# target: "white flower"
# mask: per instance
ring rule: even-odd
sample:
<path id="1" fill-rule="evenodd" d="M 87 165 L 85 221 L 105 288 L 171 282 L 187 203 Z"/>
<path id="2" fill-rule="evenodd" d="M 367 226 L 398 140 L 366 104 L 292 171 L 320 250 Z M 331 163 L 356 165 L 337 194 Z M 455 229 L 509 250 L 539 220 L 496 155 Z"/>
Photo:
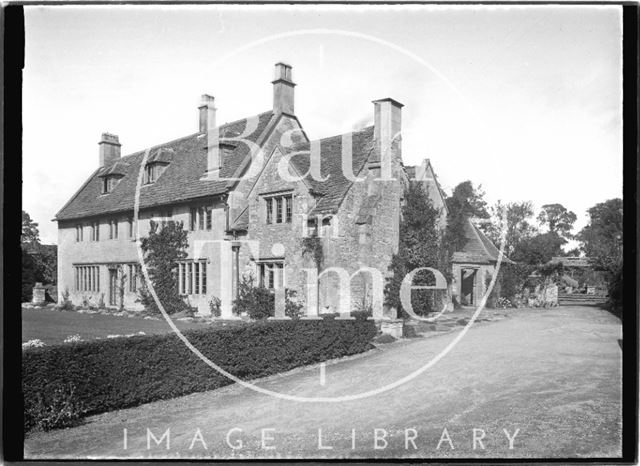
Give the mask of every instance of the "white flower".
<path id="1" fill-rule="evenodd" d="M 79 334 L 77 334 L 68 336 L 67 337 L 64 341 L 64 343 L 73 343 L 82 341 L 82 339 Z"/>
<path id="2" fill-rule="evenodd" d="M 41 347 L 45 346 L 44 342 L 39 339 L 34 339 L 28 341 L 24 343 L 22 343 L 22 348 L 23 350 L 29 348 L 37 347 Z"/>

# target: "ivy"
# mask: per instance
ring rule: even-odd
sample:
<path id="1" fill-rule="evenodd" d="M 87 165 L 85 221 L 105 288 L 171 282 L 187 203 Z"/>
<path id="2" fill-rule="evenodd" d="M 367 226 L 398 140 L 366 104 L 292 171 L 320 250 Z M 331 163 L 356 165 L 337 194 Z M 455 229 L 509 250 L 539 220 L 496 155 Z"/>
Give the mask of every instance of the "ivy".
<path id="1" fill-rule="evenodd" d="M 311 236 L 303 237 L 302 242 L 303 256 L 308 255 L 312 257 L 318 269 L 320 270 L 323 268 L 324 260 L 324 254 L 323 250 L 322 239 L 317 236 L 317 231 Z"/>
<path id="2" fill-rule="evenodd" d="M 402 209 L 402 216 L 400 224 L 400 241 L 398 253 L 393 256 L 390 269 L 393 273 L 393 277 L 388 283 L 385 289 L 385 303 L 391 306 L 403 311 L 400 297 L 400 289 L 403 279 L 412 271 L 421 267 L 431 267 L 443 272 L 442 261 L 443 254 L 438 225 L 440 214 L 440 210 L 434 207 L 432 202 L 421 183 L 411 182 L 405 194 L 405 202 Z M 411 294 L 412 307 L 415 313 L 425 315 L 439 308 L 442 304 L 443 292 L 434 292 L 430 290 L 413 290 Z M 422 271 L 414 276 L 414 285 L 434 285 L 434 276 Z"/>

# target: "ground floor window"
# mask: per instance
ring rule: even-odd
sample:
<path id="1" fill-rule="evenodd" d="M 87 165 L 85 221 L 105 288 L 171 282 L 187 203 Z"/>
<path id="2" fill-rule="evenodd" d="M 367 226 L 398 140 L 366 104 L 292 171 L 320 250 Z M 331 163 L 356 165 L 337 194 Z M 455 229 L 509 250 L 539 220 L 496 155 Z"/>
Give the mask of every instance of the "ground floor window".
<path id="1" fill-rule="evenodd" d="M 274 261 L 272 262 L 259 262 L 258 267 L 259 285 L 269 289 L 278 289 L 284 287 L 284 265 L 283 261 Z"/>
<path id="2" fill-rule="evenodd" d="M 74 266 L 75 284 L 75 291 L 88 291 L 95 292 L 100 291 L 100 273 L 99 266 L 95 266 Z"/>
<path id="3" fill-rule="evenodd" d="M 178 263 L 178 278 L 179 292 L 181 295 L 202 294 L 207 294 L 207 266 L 206 261 L 186 261 Z"/>
<path id="4" fill-rule="evenodd" d="M 129 292 L 136 292 L 137 290 L 139 277 L 141 276 L 141 270 L 139 264 L 128 264 L 127 266 L 128 288 Z"/>

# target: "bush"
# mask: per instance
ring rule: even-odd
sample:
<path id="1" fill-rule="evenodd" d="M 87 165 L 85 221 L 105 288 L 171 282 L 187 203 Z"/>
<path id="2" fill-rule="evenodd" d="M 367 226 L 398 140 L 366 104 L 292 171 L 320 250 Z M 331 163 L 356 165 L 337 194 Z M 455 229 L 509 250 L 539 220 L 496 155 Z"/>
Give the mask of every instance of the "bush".
<path id="1" fill-rule="evenodd" d="M 46 416 L 58 403 L 54 398 L 39 398 L 39 394 L 49 393 L 52 386 L 74 386 L 74 398 L 83 408 L 82 412 L 87 415 L 131 407 L 150 402 L 218 388 L 232 383 L 193 354 L 175 334 L 164 334 L 79 342 L 25 350 L 22 355 L 22 378 L 25 409 L 25 430 L 42 424 Z M 212 361 L 235 376 L 247 380 L 283 372 L 297 367 L 366 351 L 371 347 L 370 342 L 376 334 L 375 323 L 358 319 L 354 321 L 286 320 L 256 322 L 232 328 L 211 328 L 186 331 L 185 335 L 194 346 Z"/>
<path id="2" fill-rule="evenodd" d="M 58 304 L 57 308 L 60 310 L 67 311 L 71 311 L 75 310 L 75 306 L 73 304 L 70 299 L 70 293 L 68 289 L 68 287 L 62 294 L 62 299 L 60 303 Z"/>
<path id="3" fill-rule="evenodd" d="M 293 290 L 287 289 L 286 292 L 285 311 L 285 315 L 293 319 L 299 319 L 304 314 L 303 307 L 303 303 L 297 299 L 297 293 Z"/>
<path id="4" fill-rule="evenodd" d="M 238 291 L 238 298 L 233 302 L 234 313 L 239 314 L 245 311 L 252 320 L 262 320 L 275 315 L 275 298 L 273 293 L 268 289 L 262 286 L 253 286 L 252 280 L 246 281 L 243 280 Z"/>
<path id="5" fill-rule="evenodd" d="M 55 428 L 74 426 L 78 423 L 83 414 L 83 409 L 75 394 L 75 388 L 72 383 L 64 384 L 58 384 L 46 387 L 46 390 L 34 394 L 34 398 L 29 404 L 25 403 L 25 431 L 30 430 L 49 430 Z"/>
<path id="6" fill-rule="evenodd" d="M 378 336 L 374 339 L 374 343 L 382 344 L 386 344 L 391 343 L 396 341 L 396 338 L 388 334 L 382 334 Z"/>
<path id="7" fill-rule="evenodd" d="M 252 320 L 262 320 L 275 316 L 275 296 L 273 291 L 262 286 L 255 286 L 253 277 L 247 276 L 243 278 L 238 291 L 238 297 L 233 303 L 233 313 L 239 315 L 245 311 Z M 295 290 L 285 289 L 285 315 L 294 319 L 301 317 L 303 313 L 303 304 L 297 299 Z"/>
<path id="8" fill-rule="evenodd" d="M 150 224 L 149 236 L 141 239 L 141 247 L 145 255 L 145 261 L 149 276 L 159 301 L 168 314 L 175 314 L 188 309 L 188 305 L 179 293 L 178 286 L 178 262 L 185 259 L 187 255 L 186 250 L 188 246 L 187 233 L 184 229 L 182 222 L 169 221 L 162 226 L 152 220 Z M 140 301 L 149 312 L 156 315 L 161 314 L 156 302 L 147 287 L 146 281 L 144 279 L 139 290 Z M 124 283 L 121 283 L 120 290 L 124 294 Z M 122 280 L 123 274 L 120 274 Z"/>

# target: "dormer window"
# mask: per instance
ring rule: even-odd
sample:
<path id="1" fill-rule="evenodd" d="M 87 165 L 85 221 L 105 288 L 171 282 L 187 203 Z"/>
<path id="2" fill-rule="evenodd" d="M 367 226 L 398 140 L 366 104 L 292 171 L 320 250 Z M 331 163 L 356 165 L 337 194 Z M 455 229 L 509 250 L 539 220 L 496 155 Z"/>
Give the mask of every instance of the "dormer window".
<path id="1" fill-rule="evenodd" d="M 144 178 L 143 180 L 144 184 L 151 184 L 157 181 L 173 158 L 174 150 L 167 148 L 158 148 L 149 158 L 145 167 Z"/>
<path id="2" fill-rule="evenodd" d="M 158 163 L 157 161 L 152 163 L 148 163 L 145 168 L 144 180 L 144 184 L 150 184 L 155 182 L 161 175 L 168 164 Z"/>
<path id="3" fill-rule="evenodd" d="M 128 166 L 123 161 L 118 161 L 110 166 L 105 168 L 99 176 L 102 180 L 102 194 L 106 194 L 112 192 L 120 180 L 120 179 L 124 177 L 127 171 Z"/>
<path id="4" fill-rule="evenodd" d="M 103 180 L 102 193 L 105 194 L 112 192 L 115 187 L 118 183 L 120 179 L 120 177 L 111 175 L 112 176 L 103 177 Z"/>

